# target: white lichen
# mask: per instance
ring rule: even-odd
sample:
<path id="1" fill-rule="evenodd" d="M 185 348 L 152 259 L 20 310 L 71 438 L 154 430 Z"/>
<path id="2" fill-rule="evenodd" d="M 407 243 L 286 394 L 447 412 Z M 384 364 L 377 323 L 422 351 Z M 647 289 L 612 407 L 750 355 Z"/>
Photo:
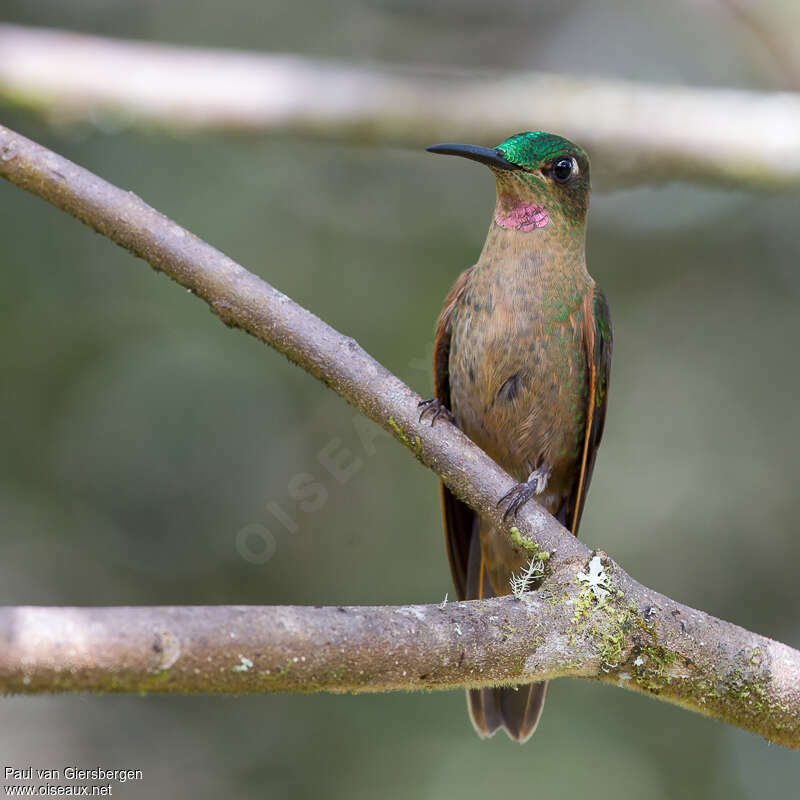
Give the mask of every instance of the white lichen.
<path id="1" fill-rule="evenodd" d="M 524 570 L 517 574 L 512 574 L 509 582 L 513 595 L 520 600 L 524 594 L 530 591 L 534 583 L 545 575 L 544 561 L 532 557 Z"/>
<path id="2" fill-rule="evenodd" d="M 248 658 L 242 655 L 239 655 L 240 663 L 231 668 L 233 672 L 246 672 L 250 670 L 253 666 L 254 662 Z"/>
<path id="3" fill-rule="evenodd" d="M 611 586 L 609 575 L 605 572 L 600 556 L 594 556 L 590 561 L 588 566 L 589 570 L 588 574 L 583 572 L 578 573 L 577 578 L 580 582 L 585 584 L 593 593 L 598 602 L 602 602 L 610 593 Z"/>

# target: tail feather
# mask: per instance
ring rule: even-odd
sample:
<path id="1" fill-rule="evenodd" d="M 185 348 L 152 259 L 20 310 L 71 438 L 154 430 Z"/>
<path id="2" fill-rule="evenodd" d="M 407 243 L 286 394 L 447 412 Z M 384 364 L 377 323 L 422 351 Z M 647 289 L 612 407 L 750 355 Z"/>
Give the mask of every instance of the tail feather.
<path id="1" fill-rule="evenodd" d="M 492 737 L 499 728 L 504 728 L 511 739 L 524 743 L 531 737 L 537 726 L 545 702 L 547 681 L 516 686 L 497 687 L 467 690 L 468 709 L 474 728 L 482 738 Z M 476 523 L 471 540 L 467 570 L 466 593 L 467 598 L 491 597 L 495 595 L 487 577 L 481 569 L 480 539 Z"/>
<path id="2" fill-rule="evenodd" d="M 487 738 L 493 736 L 498 729 L 503 726 L 503 721 L 498 703 L 493 700 L 493 696 L 498 690 L 491 688 L 471 689 L 467 690 L 468 711 L 474 728 L 481 738 Z"/>
<path id="3" fill-rule="evenodd" d="M 547 681 L 517 686 L 467 690 L 469 714 L 475 729 L 482 738 L 492 737 L 499 728 L 504 728 L 510 738 L 522 744 L 530 738 L 536 729 L 545 701 L 547 686 Z"/>

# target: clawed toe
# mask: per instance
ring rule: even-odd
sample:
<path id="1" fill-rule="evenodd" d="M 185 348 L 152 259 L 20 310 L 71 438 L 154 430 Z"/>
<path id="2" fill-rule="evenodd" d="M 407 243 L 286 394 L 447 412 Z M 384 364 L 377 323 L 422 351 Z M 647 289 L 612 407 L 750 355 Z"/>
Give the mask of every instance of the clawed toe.
<path id="1" fill-rule="evenodd" d="M 520 508 L 531 499 L 536 492 L 535 480 L 533 485 L 530 483 L 520 483 L 512 489 L 498 501 L 497 507 L 508 501 L 508 506 L 503 515 L 503 521 L 507 522 L 510 516 L 516 517 Z"/>
<path id="2" fill-rule="evenodd" d="M 428 412 L 432 413 L 431 420 L 431 426 L 433 426 L 437 418 L 442 414 L 448 421 L 453 422 L 453 416 L 449 409 L 440 402 L 438 398 L 435 397 L 430 399 L 420 401 L 417 408 L 422 408 L 419 417 L 420 423 Z"/>

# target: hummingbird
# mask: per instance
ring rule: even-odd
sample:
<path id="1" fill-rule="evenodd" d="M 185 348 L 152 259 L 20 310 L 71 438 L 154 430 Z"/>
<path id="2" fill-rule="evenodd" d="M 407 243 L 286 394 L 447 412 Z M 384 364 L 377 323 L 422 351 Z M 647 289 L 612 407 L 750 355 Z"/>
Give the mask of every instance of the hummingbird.
<path id="1" fill-rule="evenodd" d="M 496 181 L 496 203 L 486 241 L 477 263 L 462 272 L 446 298 L 438 320 L 434 351 L 434 398 L 422 402 L 420 417 L 445 415 L 520 483 L 497 502 L 506 506 L 503 520 L 507 523 L 532 496 L 576 536 L 605 421 L 613 330 L 606 298 L 587 271 L 585 255 L 586 223 L 590 191 L 590 164 L 586 152 L 571 141 L 551 133 L 534 131 L 515 134 L 495 148 L 458 144 L 438 144 L 427 148 L 430 152 L 463 157 L 488 165 Z M 514 545 L 506 532 L 476 514 L 441 484 L 445 543 L 458 599 L 477 599 L 509 594 L 511 576 L 527 568 L 530 556 Z M 545 700 L 547 682 L 467 690 L 468 710 L 478 735 L 489 738 L 502 726 L 513 741 L 526 742 L 537 726 Z"/>

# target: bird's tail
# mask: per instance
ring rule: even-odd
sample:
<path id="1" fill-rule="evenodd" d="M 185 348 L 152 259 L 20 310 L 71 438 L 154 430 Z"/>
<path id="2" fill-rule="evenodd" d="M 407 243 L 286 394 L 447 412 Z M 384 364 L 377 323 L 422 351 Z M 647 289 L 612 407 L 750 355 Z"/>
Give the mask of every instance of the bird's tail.
<path id="1" fill-rule="evenodd" d="M 537 726 L 545 701 L 547 685 L 547 681 L 516 686 L 498 687 L 466 690 L 469 714 L 477 733 L 483 738 L 491 737 L 500 727 L 504 728 L 511 739 L 524 743 L 531 737 Z M 481 567 L 481 551 L 478 525 L 475 525 L 470 544 L 466 581 L 466 599 L 493 597 L 495 593 Z"/>
<path id="2" fill-rule="evenodd" d="M 468 707 L 473 726 L 482 738 L 491 737 L 500 727 L 504 728 L 510 738 L 522 744 L 530 738 L 536 729 L 544 705 L 547 688 L 547 681 L 536 683 L 506 687 L 499 687 L 467 690 Z"/>

